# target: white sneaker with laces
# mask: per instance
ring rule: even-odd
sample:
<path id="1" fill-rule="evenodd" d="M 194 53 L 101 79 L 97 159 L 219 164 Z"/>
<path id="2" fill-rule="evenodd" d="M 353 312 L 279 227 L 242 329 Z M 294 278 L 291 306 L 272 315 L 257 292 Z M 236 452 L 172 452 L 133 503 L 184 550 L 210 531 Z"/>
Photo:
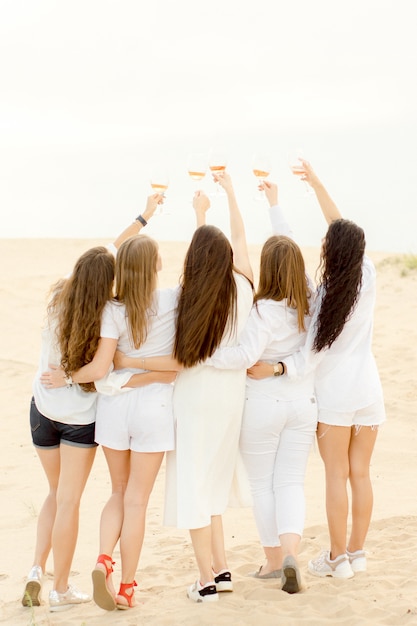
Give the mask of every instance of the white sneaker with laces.
<path id="1" fill-rule="evenodd" d="M 35 565 L 31 569 L 28 575 L 26 584 L 24 594 L 22 598 L 22 605 L 26 607 L 40 606 L 41 594 L 43 572 L 40 566 Z"/>
<path id="2" fill-rule="evenodd" d="M 362 572 L 366 571 L 367 567 L 367 561 L 366 554 L 364 550 L 358 550 L 350 553 L 347 549 L 347 555 L 349 559 L 351 567 L 354 572 Z"/>
<path id="3" fill-rule="evenodd" d="M 350 564 L 347 554 L 340 555 L 335 559 L 330 559 L 330 551 L 323 551 L 317 558 L 309 561 L 308 564 L 308 569 L 313 575 L 321 577 L 331 576 L 331 577 L 347 579 L 353 577 L 354 573 Z"/>
<path id="4" fill-rule="evenodd" d="M 49 597 L 50 611 L 54 612 L 67 610 L 73 606 L 83 603 L 89 602 L 93 599 L 91 596 L 80 591 L 76 588 L 70 585 L 65 593 L 61 593 L 55 590 L 49 591 Z"/>
<path id="5" fill-rule="evenodd" d="M 197 581 L 187 589 L 187 597 L 195 602 L 209 602 L 218 601 L 218 595 L 215 582 L 210 582 L 203 586 L 201 585 L 199 581 Z"/>

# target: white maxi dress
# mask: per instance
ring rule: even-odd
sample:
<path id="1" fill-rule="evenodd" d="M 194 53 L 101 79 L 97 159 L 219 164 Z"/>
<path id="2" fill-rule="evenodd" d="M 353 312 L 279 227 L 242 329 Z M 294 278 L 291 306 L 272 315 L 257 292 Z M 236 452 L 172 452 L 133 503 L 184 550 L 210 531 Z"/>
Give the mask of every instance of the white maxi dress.
<path id="1" fill-rule="evenodd" d="M 180 371 L 175 383 L 173 399 L 174 415 L 176 426 L 176 449 L 166 454 L 165 525 L 188 529 L 202 528 L 210 524 L 212 515 L 222 515 L 228 505 L 238 460 L 239 440 L 245 397 L 246 369 L 234 370 L 222 370 L 202 364 Z M 253 301 L 252 289 L 248 280 L 242 275 L 234 273 L 237 289 L 237 308 L 236 327 L 233 337 L 226 331 L 220 346 L 236 345 L 249 315 Z"/>

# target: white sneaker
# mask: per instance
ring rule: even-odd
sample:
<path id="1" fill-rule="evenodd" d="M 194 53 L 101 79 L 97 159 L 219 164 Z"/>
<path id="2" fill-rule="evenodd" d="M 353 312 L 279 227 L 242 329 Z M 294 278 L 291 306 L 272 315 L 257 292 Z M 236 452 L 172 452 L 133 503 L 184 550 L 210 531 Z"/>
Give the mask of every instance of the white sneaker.
<path id="1" fill-rule="evenodd" d="M 67 610 L 73 606 L 93 600 L 91 596 L 80 591 L 73 586 L 69 586 L 65 593 L 60 593 L 55 590 L 49 591 L 49 597 L 50 611 L 54 612 Z"/>
<path id="2" fill-rule="evenodd" d="M 187 589 L 187 594 L 188 598 L 196 602 L 209 602 L 218 601 L 218 595 L 215 582 L 214 581 L 202 586 L 199 581 L 197 581 Z"/>
<path id="3" fill-rule="evenodd" d="M 339 556 L 334 560 L 330 559 L 330 551 L 323 551 L 317 558 L 309 561 L 308 564 L 308 569 L 313 575 L 321 577 L 331 576 L 331 577 L 347 579 L 353 577 L 354 573 L 350 564 L 347 554 L 343 554 Z"/>
<path id="4" fill-rule="evenodd" d="M 367 561 L 366 554 L 364 550 L 358 550 L 350 553 L 347 549 L 347 555 L 353 572 L 362 572 L 366 571 L 367 567 Z"/>
<path id="5" fill-rule="evenodd" d="M 26 607 L 40 606 L 41 594 L 42 580 L 43 572 L 41 566 L 33 566 L 28 574 L 24 594 L 22 598 L 22 605 Z"/>

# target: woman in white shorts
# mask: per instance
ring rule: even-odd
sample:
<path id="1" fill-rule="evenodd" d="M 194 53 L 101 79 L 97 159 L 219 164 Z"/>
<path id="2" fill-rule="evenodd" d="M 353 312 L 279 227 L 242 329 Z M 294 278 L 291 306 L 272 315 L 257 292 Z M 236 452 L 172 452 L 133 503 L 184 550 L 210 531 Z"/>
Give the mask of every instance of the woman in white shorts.
<path id="1" fill-rule="evenodd" d="M 318 405 L 318 446 L 325 466 L 326 484 L 326 506 L 331 548 L 308 563 L 310 573 L 323 577 L 351 578 L 355 572 L 366 570 L 365 542 L 372 514 L 373 496 L 369 468 L 379 426 L 386 420 L 381 383 L 372 350 L 373 317 L 376 291 L 376 273 L 373 263 L 365 254 L 365 239 L 363 230 L 352 222 L 342 218 L 339 211 L 308 162 L 302 161 L 304 172 L 303 177 L 313 188 L 329 227 L 322 244 L 321 263 L 321 278 L 317 293 L 316 308 L 304 348 L 298 353 L 285 359 L 285 370 L 292 380 L 315 369 L 315 389 Z M 271 366 L 260 364 L 252 368 L 251 375 L 258 377 L 271 375 Z M 349 538 L 347 532 L 349 508 L 347 489 L 349 479 L 352 494 L 351 527 Z"/>
<path id="2" fill-rule="evenodd" d="M 134 592 L 136 572 L 144 537 L 147 504 L 165 452 L 174 448 L 174 428 L 172 410 L 172 383 L 176 373 L 146 373 L 141 369 L 123 371 L 117 374 L 110 371 L 116 348 L 140 359 L 172 351 L 175 332 L 175 313 L 178 289 L 157 289 L 157 275 L 162 265 L 156 241 L 144 235 L 130 237 L 120 247 L 116 256 L 115 297 L 106 305 L 102 318 L 99 346 L 95 357 L 88 365 L 71 373 L 73 382 L 80 383 L 95 380 L 99 396 L 97 407 L 95 441 L 102 445 L 111 476 L 112 493 L 102 512 L 100 528 L 100 553 L 93 573 L 94 599 L 100 607 L 110 611 L 116 608 L 125 609 L 135 606 Z M 122 576 L 119 590 L 116 595 L 111 579 L 113 550 L 120 537 Z M 134 373 L 141 373 L 141 387 L 127 389 L 126 384 Z M 138 221 L 146 226 L 146 219 L 140 215 Z M 152 196 L 148 202 L 157 207 Z"/>

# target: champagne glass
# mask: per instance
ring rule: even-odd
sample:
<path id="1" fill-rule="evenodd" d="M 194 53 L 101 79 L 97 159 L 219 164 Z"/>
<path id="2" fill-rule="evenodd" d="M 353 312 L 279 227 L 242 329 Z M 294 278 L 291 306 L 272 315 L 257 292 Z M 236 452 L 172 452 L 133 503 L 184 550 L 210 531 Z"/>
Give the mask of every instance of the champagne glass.
<path id="1" fill-rule="evenodd" d="M 262 184 L 269 175 L 271 170 L 271 159 L 268 155 L 260 153 L 255 153 L 252 159 L 252 165 L 253 173 L 257 179 L 258 183 L 258 188 L 261 183 Z M 264 193 L 261 189 L 255 198 L 255 199 L 260 200 L 264 198 Z"/>
<path id="2" fill-rule="evenodd" d="M 208 162 L 210 169 L 213 174 L 219 174 L 225 171 L 227 163 L 227 159 L 225 153 L 220 150 L 211 150 L 208 158 Z M 221 187 L 217 182 L 216 187 L 216 191 L 214 195 L 220 196 L 224 194 Z"/>
<path id="3" fill-rule="evenodd" d="M 302 149 L 298 148 L 290 152 L 288 156 L 288 160 L 289 166 L 293 174 L 297 176 L 303 176 L 305 172 L 304 168 L 302 164 L 302 160 L 306 160 L 304 153 Z M 305 181 L 303 181 L 305 188 L 305 195 L 309 195 L 313 192 L 309 184 Z"/>
<path id="4" fill-rule="evenodd" d="M 169 176 L 167 172 L 164 168 L 155 168 L 151 171 L 150 178 L 150 185 L 154 193 L 162 194 L 165 198 L 165 192 L 169 185 Z M 159 215 L 163 213 L 163 208 L 161 203 L 158 213 Z"/>
<path id="5" fill-rule="evenodd" d="M 201 180 L 205 177 L 207 168 L 207 158 L 204 154 L 200 153 L 191 153 L 188 158 L 187 167 L 188 173 L 192 180 L 195 184 L 195 191 L 199 190 L 199 184 Z"/>

